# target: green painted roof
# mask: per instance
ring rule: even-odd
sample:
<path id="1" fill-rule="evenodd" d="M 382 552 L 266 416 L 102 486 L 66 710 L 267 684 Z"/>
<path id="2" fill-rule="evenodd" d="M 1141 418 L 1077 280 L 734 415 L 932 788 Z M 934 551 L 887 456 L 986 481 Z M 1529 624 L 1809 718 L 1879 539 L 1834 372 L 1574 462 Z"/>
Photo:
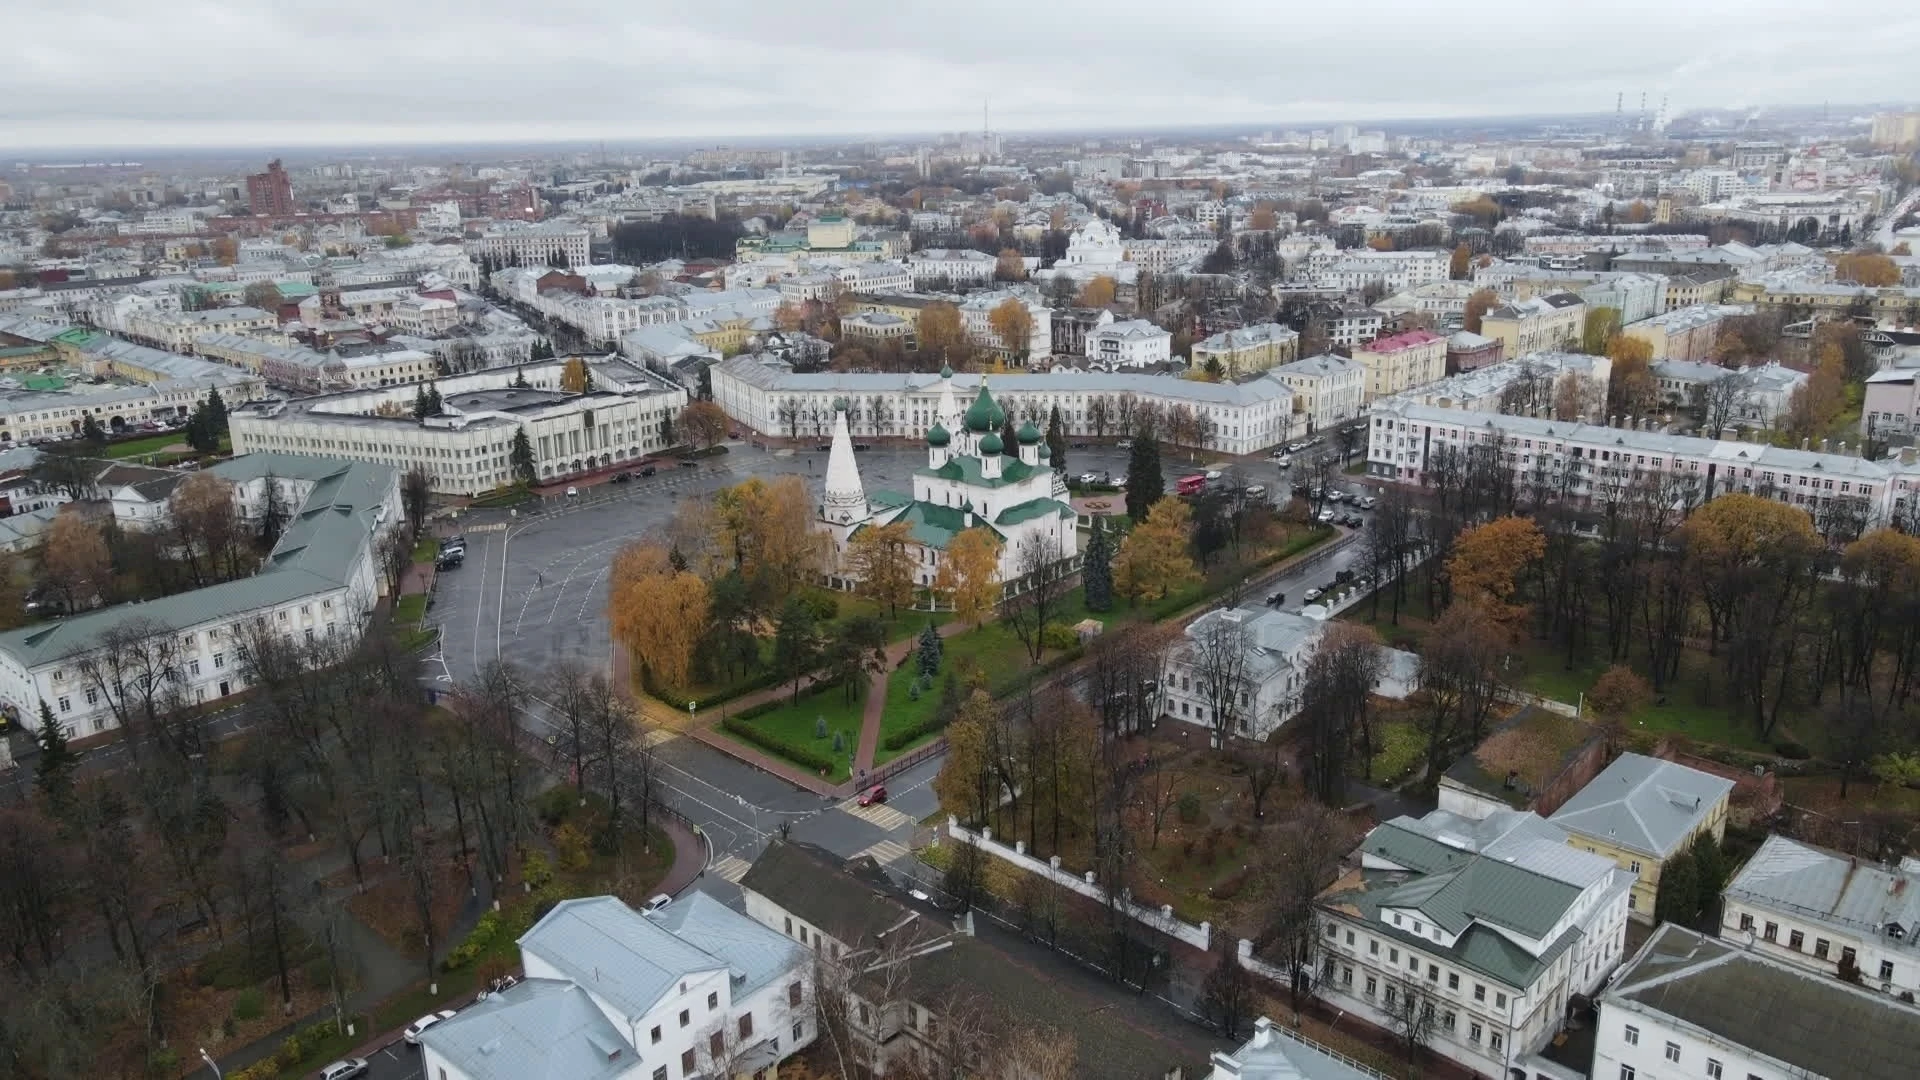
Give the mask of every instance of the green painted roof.
<path id="1" fill-rule="evenodd" d="M 914 501 L 912 497 L 908 494 L 888 489 L 875 489 L 868 494 L 868 501 L 871 506 L 877 509 L 892 508 L 904 506 Z"/>
<path id="2" fill-rule="evenodd" d="M 1023 424 L 1017 433 L 1016 437 L 1021 444 L 1032 444 L 1040 442 L 1042 437 L 1040 432 L 1031 420 Z"/>
<path id="3" fill-rule="evenodd" d="M 951 436 L 944 427 L 936 421 L 926 434 L 926 442 L 931 446 L 948 446 L 951 440 Z"/>
<path id="4" fill-rule="evenodd" d="M 947 507 L 922 501 L 910 503 L 897 520 L 909 523 L 911 535 L 915 542 L 941 550 L 947 549 L 954 537 L 969 527 L 966 523 L 967 512 L 961 508 Z M 1005 535 L 979 517 L 974 517 L 974 527 L 985 527 L 1004 542 Z"/>
<path id="5" fill-rule="evenodd" d="M 1459 894 L 1448 893 L 1464 884 L 1476 891 L 1490 889 L 1489 878 L 1470 874 L 1464 869 L 1423 878 L 1396 872 L 1366 871 L 1343 880 L 1319 899 L 1321 908 L 1360 921 L 1368 931 L 1450 960 L 1515 989 L 1524 989 L 1582 936 L 1578 928 L 1567 929 L 1536 958 L 1489 926 L 1463 922 L 1464 934 L 1449 926 L 1458 935 L 1450 949 L 1397 927 L 1380 917 L 1381 908 L 1405 907 L 1419 899 L 1421 910 L 1445 926 L 1445 919 L 1456 917 Z M 1550 914 L 1556 921 L 1566 905 L 1533 904 L 1533 914 L 1514 912 L 1524 904 L 1532 886 L 1506 881 L 1492 884 L 1513 890 L 1511 895 L 1492 904 L 1513 921 L 1535 923 Z M 1578 890 L 1493 860 L 1477 857 L 1474 862 L 1523 874 L 1577 896 Z M 1502 920 L 1482 915 L 1486 923 Z M 1544 935 L 1546 929 L 1522 932 Z"/>
<path id="6" fill-rule="evenodd" d="M 1050 516 L 1071 517 L 1074 513 L 1071 507 L 1050 497 L 1041 497 L 1008 507 L 995 520 L 995 526 L 1010 527 L 1028 521 Z"/>
<path id="7" fill-rule="evenodd" d="M 981 439 L 979 447 L 982 454 L 993 455 L 1002 454 L 1004 447 L 998 432 L 989 431 Z"/>
<path id="8" fill-rule="evenodd" d="M 1004 411 L 992 398 L 985 382 L 983 381 L 974 401 L 965 413 L 964 422 L 969 429 L 976 432 L 988 432 L 1000 427 L 1005 421 Z"/>
<path id="9" fill-rule="evenodd" d="M 1015 458 L 1006 458 L 1001 463 L 1001 477 L 989 478 L 982 475 L 980 459 L 971 455 L 955 454 L 943 465 L 936 469 L 916 470 L 917 474 L 986 487 L 999 487 L 1027 480 L 1038 471 Z"/>

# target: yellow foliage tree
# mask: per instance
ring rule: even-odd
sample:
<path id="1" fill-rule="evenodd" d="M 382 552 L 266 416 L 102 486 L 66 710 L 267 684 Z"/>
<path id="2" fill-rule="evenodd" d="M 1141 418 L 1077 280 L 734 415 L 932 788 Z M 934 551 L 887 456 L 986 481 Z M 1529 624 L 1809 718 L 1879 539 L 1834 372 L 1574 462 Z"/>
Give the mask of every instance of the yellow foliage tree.
<path id="1" fill-rule="evenodd" d="M 1005 349 L 1014 354 L 1023 355 L 1027 352 L 1032 336 L 1034 320 L 1025 303 L 1018 298 L 1010 297 L 993 308 L 989 313 L 989 325 Z"/>
<path id="2" fill-rule="evenodd" d="M 1840 255 L 1835 266 L 1835 277 L 1839 280 L 1875 288 L 1898 285 L 1901 277 L 1900 268 L 1889 256 L 1874 251 L 1855 251 Z"/>
<path id="3" fill-rule="evenodd" d="M 1367 247 L 1375 251 L 1387 252 L 1395 250 L 1396 246 L 1392 237 L 1384 235 L 1370 237 L 1367 241 Z"/>
<path id="4" fill-rule="evenodd" d="M 609 615 L 613 633 L 628 648 L 632 663 L 664 688 L 682 689 L 689 685 L 693 650 L 708 625 L 709 595 L 707 583 L 693 572 L 674 570 L 668 552 L 658 544 L 640 543 L 623 550 L 615 559 L 610 576 Z"/>
<path id="5" fill-rule="evenodd" d="M 560 381 L 561 390 L 572 393 L 584 393 L 590 386 L 591 377 L 584 359 L 576 357 L 568 359 L 563 366 Z"/>
<path id="6" fill-rule="evenodd" d="M 1277 211 L 1270 203 L 1262 202 L 1256 205 L 1249 218 L 1249 228 L 1258 231 L 1269 231 L 1275 229 L 1278 223 Z"/>
<path id="7" fill-rule="evenodd" d="M 917 348 L 923 354 L 930 354 L 943 363 L 953 364 L 964 360 L 969 351 L 969 345 L 958 309 L 951 303 L 937 301 L 922 308 L 916 324 Z"/>
<path id="8" fill-rule="evenodd" d="M 1522 572 L 1545 553 L 1545 538 L 1538 525 L 1528 518 L 1506 516 L 1462 532 L 1456 540 L 1445 568 L 1456 602 L 1480 603 L 1499 615 L 1508 605 Z"/>
<path id="9" fill-rule="evenodd" d="M 1625 217 L 1626 222 L 1630 224 L 1645 224 L 1652 218 L 1652 211 L 1643 200 L 1635 200 L 1627 209 Z"/>
<path id="10" fill-rule="evenodd" d="M 1844 352 L 1839 344 L 1830 342 L 1820 347 L 1818 365 L 1807 381 L 1794 389 L 1789 397 L 1787 410 L 1780 420 L 1781 429 L 1789 440 L 1810 440 L 1822 437 L 1845 408 L 1845 365 Z"/>
<path id="11" fill-rule="evenodd" d="M 824 568 L 830 540 L 814 527 L 814 506 L 803 479 L 788 474 L 769 481 L 756 477 L 716 493 L 714 499 L 722 535 L 720 547 L 731 555 L 734 567 L 748 580 L 766 582 L 779 600 L 790 596 Z"/>
<path id="12" fill-rule="evenodd" d="M 956 613 L 962 620 L 978 625 L 997 603 L 1001 590 L 999 563 L 1002 541 L 993 531 L 977 526 L 962 531 L 953 538 L 937 572 L 934 585 L 935 590 L 949 597 Z"/>
<path id="13" fill-rule="evenodd" d="M 728 422 L 726 414 L 718 404 L 710 401 L 694 401 L 685 406 L 681 411 L 674 427 L 680 438 L 705 448 L 710 448 L 726 437 Z"/>
<path id="14" fill-rule="evenodd" d="M 1658 406 L 1658 387 L 1651 371 L 1652 344 L 1642 338 L 1616 333 L 1607 346 L 1606 352 L 1612 363 L 1609 379 L 1607 408 L 1610 415 L 1627 416 L 1647 416 Z"/>
<path id="15" fill-rule="evenodd" d="M 1099 275 L 1089 281 L 1080 291 L 1077 302 L 1078 306 L 1093 308 L 1104 308 L 1114 303 L 1117 292 L 1117 284 L 1111 276 Z"/>
<path id="16" fill-rule="evenodd" d="M 1888 255 L 1897 256 L 1909 256 L 1912 254 L 1910 246 L 1908 242 L 1902 241 L 1889 251 Z"/>
<path id="17" fill-rule="evenodd" d="M 1167 495 L 1151 505 L 1145 520 L 1130 532 L 1119 548 L 1113 563 L 1114 589 L 1132 602 L 1157 600 L 1198 582 L 1199 574 L 1191 554 L 1192 524 L 1190 508 L 1182 499 Z"/>
<path id="18" fill-rule="evenodd" d="M 1470 248 L 1464 243 L 1459 243 L 1451 254 L 1449 270 L 1450 276 L 1453 280 L 1464 280 L 1470 276 L 1472 253 Z"/>
<path id="19" fill-rule="evenodd" d="M 976 687 L 967 694 L 947 731 L 948 751 L 940 771 L 932 783 L 941 809 L 965 822 L 979 823 L 992 808 L 995 789 L 991 783 L 991 763 L 989 745 L 995 705 L 987 691 Z"/>
<path id="20" fill-rule="evenodd" d="M 997 254 L 995 276 L 997 280 L 1008 281 L 1021 281 L 1026 279 L 1027 271 L 1021 254 L 1017 249 L 1005 248 Z"/>
<path id="21" fill-rule="evenodd" d="M 869 525 L 860 528 L 849 540 L 845 554 L 847 569 L 859 580 L 859 591 L 887 610 L 890 616 L 896 615 L 900 607 L 912 604 L 915 564 L 913 560 L 911 526 L 904 520 L 881 526 Z"/>
<path id="22" fill-rule="evenodd" d="M 1498 295 L 1491 289 L 1482 288 L 1471 293 L 1466 302 L 1463 318 L 1463 328 L 1472 333 L 1481 333 L 1483 315 L 1498 304 Z"/>

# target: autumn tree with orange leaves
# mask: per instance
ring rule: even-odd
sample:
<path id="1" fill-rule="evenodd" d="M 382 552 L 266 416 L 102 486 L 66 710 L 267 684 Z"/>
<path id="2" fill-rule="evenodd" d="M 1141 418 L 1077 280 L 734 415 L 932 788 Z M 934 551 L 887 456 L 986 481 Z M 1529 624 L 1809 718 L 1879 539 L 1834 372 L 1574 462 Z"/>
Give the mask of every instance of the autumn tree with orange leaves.
<path id="1" fill-rule="evenodd" d="M 675 569 L 669 550 L 654 542 L 639 542 L 624 549 L 615 557 L 610 578 L 609 615 L 614 636 L 627 648 L 634 669 L 643 673 L 653 684 L 677 689 L 689 686 L 693 651 L 708 625 L 709 595 L 707 583 L 692 571 Z"/>

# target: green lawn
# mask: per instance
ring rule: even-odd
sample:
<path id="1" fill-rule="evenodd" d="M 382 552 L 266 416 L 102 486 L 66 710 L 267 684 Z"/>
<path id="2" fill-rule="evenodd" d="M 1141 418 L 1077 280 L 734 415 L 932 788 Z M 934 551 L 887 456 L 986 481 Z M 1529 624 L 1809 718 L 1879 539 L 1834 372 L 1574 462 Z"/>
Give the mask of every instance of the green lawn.
<path id="1" fill-rule="evenodd" d="M 174 431 L 112 444 L 108 446 L 101 456 L 118 460 L 157 454 L 172 446 L 187 446 L 184 431 Z M 231 452 L 231 439 L 223 437 L 220 446 L 220 453 Z"/>
<path id="2" fill-rule="evenodd" d="M 1375 735 L 1378 744 L 1370 772 L 1362 769 L 1359 759 L 1350 762 L 1349 773 L 1356 777 L 1370 777 L 1370 783 L 1383 784 L 1397 782 L 1417 766 L 1425 750 L 1425 740 L 1411 720 L 1389 720 L 1377 723 Z"/>
<path id="3" fill-rule="evenodd" d="M 866 690 L 863 685 L 849 704 L 843 691 L 837 687 L 813 694 L 803 694 L 797 704 L 783 704 L 778 708 L 745 721 L 751 727 L 788 743 L 812 748 L 835 760 L 835 771 L 827 778 L 835 783 L 849 779 L 851 762 L 858 746 Z M 760 752 L 784 756 L 768 746 L 742 741 Z M 833 748 L 833 736 L 837 731 L 842 737 L 842 749 L 836 754 Z M 824 738 L 817 737 L 819 719 L 824 719 L 827 733 Z M 796 766 L 807 768 L 805 763 L 795 761 Z M 721 734 L 732 737 L 723 727 Z"/>
<path id="4" fill-rule="evenodd" d="M 438 554 L 438 542 L 436 538 L 429 536 L 422 536 L 412 551 L 411 560 L 416 564 L 433 562 Z"/>
<path id="5" fill-rule="evenodd" d="M 383 1001 L 373 1009 L 372 1032 L 384 1032 L 403 1027 L 424 1015 L 448 1006 L 450 1002 L 468 997 L 478 990 L 478 965 L 444 972 L 436 976 L 438 993 L 429 992 L 429 983 L 423 980 Z"/>
<path id="6" fill-rule="evenodd" d="M 427 598 L 424 593 L 415 593 L 402 596 L 395 604 L 393 617 L 396 624 L 406 626 L 418 625 L 424 617 Z"/>

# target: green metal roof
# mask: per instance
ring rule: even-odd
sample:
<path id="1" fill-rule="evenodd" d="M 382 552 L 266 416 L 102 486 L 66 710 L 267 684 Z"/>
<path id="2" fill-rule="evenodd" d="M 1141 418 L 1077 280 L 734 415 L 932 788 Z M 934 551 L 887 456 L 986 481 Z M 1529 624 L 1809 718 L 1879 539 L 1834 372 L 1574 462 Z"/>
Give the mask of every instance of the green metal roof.
<path id="1" fill-rule="evenodd" d="M 1005 411 L 993 400 L 984 379 L 974 401 L 967 410 L 964 416 L 964 422 L 969 429 L 975 432 L 990 432 L 1000 427 L 1005 421 Z"/>
<path id="2" fill-rule="evenodd" d="M 980 459 L 971 455 L 955 454 L 943 465 L 936 469 L 915 470 L 917 474 L 979 486 L 998 487 L 1021 482 L 1030 479 L 1038 470 L 1014 458 L 1004 458 L 1001 463 L 1001 475 L 997 478 L 989 478 L 982 475 Z"/>
<path id="3" fill-rule="evenodd" d="M 1455 963 L 1515 989 L 1524 989 L 1582 936 L 1578 927 L 1565 930 L 1537 958 L 1488 925 L 1468 923 L 1449 948 L 1395 926 L 1380 917 L 1381 908 L 1402 907 L 1418 892 L 1403 892 L 1410 879 L 1406 873 L 1367 871 L 1359 875 L 1358 887 L 1341 888 L 1354 883 L 1350 876 L 1319 899 L 1322 909 L 1362 923 L 1368 932 L 1388 937 L 1433 955 L 1446 957 Z M 1456 886 L 1463 872 L 1443 874 L 1438 894 Z M 1420 909 L 1438 920 L 1434 907 L 1423 904 Z M 1564 906 L 1552 911 L 1555 920 Z M 1441 897 L 1442 905 L 1451 901 Z"/>
<path id="4" fill-rule="evenodd" d="M 943 425 L 936 421 L 926 434 L 926 442 L 931 446 L 948 446 L 951 440 L 950 434 Z"/>
<path id="5" fill-rule="evenodd" d="M 1003 527 L 1010 527 L 1028 521 L 1050 516 L 1071 517 L 1075 514 L 1071 507 L 1050 497 L 1041 497 L 1008 507 L 996 518 L 994 524 Z"/>
<path id="6" fill-rule="evenodd" d="M 913 540 L 918 543 L 944 551 L 955 536 L 969 527 L 966 523 L 967 511 L 916 500 L 895 520 L 908 523 Z M 985 527 L 1005 542 L 1006 536 L 991 524 L 976 516 L 972 527 Z"/>

